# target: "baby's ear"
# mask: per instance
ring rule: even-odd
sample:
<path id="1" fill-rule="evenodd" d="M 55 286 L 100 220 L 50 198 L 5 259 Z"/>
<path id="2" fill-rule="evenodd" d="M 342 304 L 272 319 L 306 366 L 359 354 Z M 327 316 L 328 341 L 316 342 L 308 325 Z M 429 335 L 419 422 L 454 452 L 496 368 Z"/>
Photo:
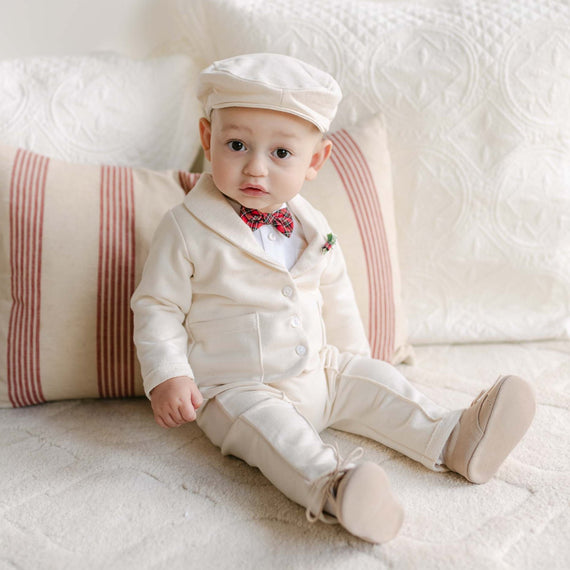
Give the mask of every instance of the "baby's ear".
<path id="1" fill-rule="evenodd" d="M 307 180 L 312 180 L 316 177 L 318 172 L 324 164 L 329 157 L 331 153 L 333 145 L 331 141 L 327 139 L 323 139 L 320 143 L 312 157 L 311 162 L 307 171 L 305 178 Z"/>
<path id="2" fill-rule="evenodd" d="M 205 157 L 209 161 L 211 161 L 211 133 L 212 135 L 211 123 L 205 118 L 201 118 L 199 122 L 199 132 L 200 136 L 201 144 L 203 148 Z"/>

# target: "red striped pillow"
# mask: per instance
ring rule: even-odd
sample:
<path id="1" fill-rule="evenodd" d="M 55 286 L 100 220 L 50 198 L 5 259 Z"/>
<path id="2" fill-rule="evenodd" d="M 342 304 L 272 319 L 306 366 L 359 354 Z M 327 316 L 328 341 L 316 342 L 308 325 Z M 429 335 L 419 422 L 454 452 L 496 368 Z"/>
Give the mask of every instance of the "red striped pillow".
<path id="1" fill-rule="evenodd" d="M 151 237 L 160 218 L 168 209 L 180 202 L 199 176 L 180 172 L 159 172 L 121 167 L 70 164 L 19 149 L 0 146 L 0 227 L 2 247 L 0 251 L 0 312 L 2 324 L 0 342 L 0 406 L 24 406 L 59 399 L 93 397 L 124 397 L 144 394 L 132 339 L 132 317 L 128 303 L 145 260 Z"/>
<path id="2" fill-rule="evenodd" d="M 303 194 L 312 204 L 324 213 L 338 237 L 343 248 L 362 318 L 367 330 L 373 357 L 396 363 L 411 359 L 412 349 L 407 343 L 407 322 L 401 299 L 400 271 L 399 271 L 390 161 L 385 130 L 380 116 L 375 116 L 360 125 L 334 132 L 330 136 L 334 146 L 331 159 L 320 172 L 316 179 L 306 184 Z"/>
<path id="3" fill-rule="evenodd" d="M 144 394 L 132 339 L 132 319 L 128 302 L 140 275 L 154 230 L 166 211 L 181 201 L 200 175 L 173 171 L 159 172 L 134 168 L 72 164 L 0 145 L 0 317 L 5 324 L 0 330 L 0 407 L 17 407 L 62 399 L 94 397 L 125 397 Z M 327 216 L 342 245 L 362 316 L 368 331 L 374 356 L 397 363 L 409 355 L 405 332 L 405 317 L 401 307 L 389 159 L 384 131 L 377 117 L 366 125 L 333 133 L 334 153 L 315 181 L 308 183 L 303 195 Z"/>

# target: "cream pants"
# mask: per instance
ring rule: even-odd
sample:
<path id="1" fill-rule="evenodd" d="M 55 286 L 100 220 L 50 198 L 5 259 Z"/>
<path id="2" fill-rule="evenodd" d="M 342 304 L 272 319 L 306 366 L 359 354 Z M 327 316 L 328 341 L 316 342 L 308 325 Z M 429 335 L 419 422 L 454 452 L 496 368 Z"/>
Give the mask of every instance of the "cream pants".
<path id="1" fill-rule="evenodd" d="M 322 368 L 272 385 L 258 384 L 231 386 L 206 402 L 198 412 L 198 424 L 212 442 L 226 455 L 233 455 L 258 468 L 286 496 L 307 508 L 320 501 L 327 474 L 332 474 L 338 466 L 337 453 L 333 447 L 324 443 L 318 433 L 328 427 L 365 436 L 396 450 L 434 470 L 443 469 L 437 463 L 444 446 L 462 411 L 449 411 L 435 404 L 417 390 L 391 365 L 382 361 L 339 352 L 333 347 L 326 347 L 322 354 Z"/>

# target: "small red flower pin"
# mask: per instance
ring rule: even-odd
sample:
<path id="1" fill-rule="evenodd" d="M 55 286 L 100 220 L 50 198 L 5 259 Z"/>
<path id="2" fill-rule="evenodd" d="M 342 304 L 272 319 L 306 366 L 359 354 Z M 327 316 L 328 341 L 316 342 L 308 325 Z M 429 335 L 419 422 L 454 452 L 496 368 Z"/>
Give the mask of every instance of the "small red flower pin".
<path id="1" fill-rule="evenodd" d="M 321 250 L 322 254 L 324 254 L 331 250 L 332 248 L 335 244 L 337 240 L 337 236 L 332 233 L 328 233 L 326 237 L 326 241 L 324 245 L 322 246 Z"/>

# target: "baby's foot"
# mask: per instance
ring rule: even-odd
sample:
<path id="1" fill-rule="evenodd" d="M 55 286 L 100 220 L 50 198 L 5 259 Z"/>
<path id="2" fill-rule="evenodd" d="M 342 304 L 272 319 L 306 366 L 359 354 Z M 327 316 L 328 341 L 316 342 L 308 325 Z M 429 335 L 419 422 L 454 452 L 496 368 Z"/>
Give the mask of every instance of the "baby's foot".
<path id="1" fill-rule="evenodd" d="M 374 543 L 386 543 L 395 537 L 403 523 L 404 513 L 402 507 L 392 494 L 388 478 L 384 470 L 378 465 L 372 462 L 365 462 L 347 471 L 340 481 L 334 497 L 332 501 L 336 517 L 342 526 L 352 534 L 364 540 Z"/>
<path id="2" fill-rule="evenodd" d="M 535 411 L 535 402 L 534 391 L 528 382 L 516 376 L 502 376 L 488 391 L 483 391 L 473 403 L 462 414 L 448 441 L 443 457 L 445 465 L 450 469 L 460 474 L 473 483 L 485 483 L 492 477 L 526 432 L 532 421 Z"/>

